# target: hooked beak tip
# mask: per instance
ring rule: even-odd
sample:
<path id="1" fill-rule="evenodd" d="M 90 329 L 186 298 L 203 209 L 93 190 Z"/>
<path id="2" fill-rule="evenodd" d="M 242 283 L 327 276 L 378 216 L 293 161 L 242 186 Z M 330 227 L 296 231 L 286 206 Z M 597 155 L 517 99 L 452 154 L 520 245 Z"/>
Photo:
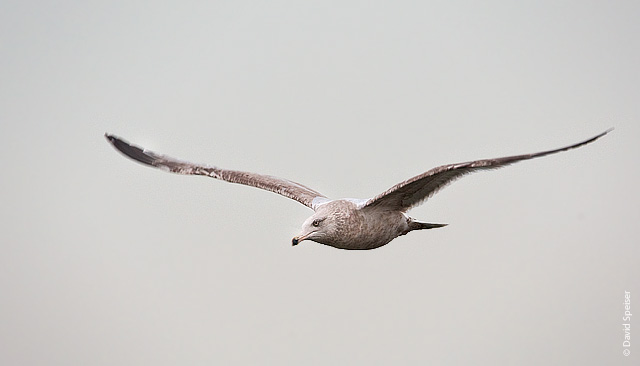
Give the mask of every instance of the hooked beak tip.
<path id="1" fill-rule="evenodd" d="M 312 231 L 311 233 L 303 234 L 296 236 L 292 239 L 292 246 L 296 246 L 297 245 L 303 241 L 308 239 L 313 233 Z"/>

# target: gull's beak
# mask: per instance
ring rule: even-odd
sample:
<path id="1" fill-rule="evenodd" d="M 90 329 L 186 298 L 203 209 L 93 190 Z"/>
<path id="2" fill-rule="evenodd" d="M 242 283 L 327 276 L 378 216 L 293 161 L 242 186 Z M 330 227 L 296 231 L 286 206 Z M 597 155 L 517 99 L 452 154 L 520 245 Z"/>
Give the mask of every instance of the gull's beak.
<path id="1" fill-rule="evenodd" d="M 311 234 L 312 233 L 309 233 L 305 235 L 300 235 L 293 238 L 292 241 L 292 246 L 296 246 L 297 245 L 304 240 L 308 238 Z"/>

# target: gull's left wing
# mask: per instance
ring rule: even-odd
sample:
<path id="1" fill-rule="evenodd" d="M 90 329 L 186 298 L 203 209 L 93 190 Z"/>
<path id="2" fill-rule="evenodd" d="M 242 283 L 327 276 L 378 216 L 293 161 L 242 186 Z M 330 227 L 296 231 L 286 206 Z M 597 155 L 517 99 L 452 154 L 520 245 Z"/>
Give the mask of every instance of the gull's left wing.
<path id="1" fill-rule="evenodd" d="M 366 202 L 362 208 L 380 208 L 405 212 L 411 208 L 418 205 L 455 180 L 465 175 L 476 171 L 500 168 L 521 161 L 544 156 L 576 148 L 592 142 L 605 135 L 613 129 L 610 129 L 587 140 L 572 145 L 557 149 L 535 153 L 492 159 L 478 160 L 470 162 L 446 165 L 437 167 L 394 186 L 379 195 L 372 198 Z"/>
<path id="2" fill-rule="evenodd" d="M 303 185 L 281 178 L 253 173 L 223 169 L 221 168 L 184 162 L 173 158 L 155 153 L 131 144 L 113 135 L 105 134 L 106 138 L 115 148 L 128 157 L 141 163 L 174 173 L 188 175 L 200 175 L 235 183 L 251 186 L 273 192 L 295 200 L 315 210 L 318 204 L 330 200 L 318 192 Z"/>

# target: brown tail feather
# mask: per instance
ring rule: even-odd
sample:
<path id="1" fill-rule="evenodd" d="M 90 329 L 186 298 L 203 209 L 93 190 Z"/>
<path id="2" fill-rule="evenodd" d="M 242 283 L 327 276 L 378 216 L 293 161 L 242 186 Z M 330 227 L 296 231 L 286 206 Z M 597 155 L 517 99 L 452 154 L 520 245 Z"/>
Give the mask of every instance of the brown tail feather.
<path id="1" fill-rule="evenodd" d="M 428 223 L 423 222 L 415 221 L 411 218 L 408 224 L 409 224 L 409 231 L 427 229 L 438 228 L 443 227 L 448 225 L 449 224 Z"/>

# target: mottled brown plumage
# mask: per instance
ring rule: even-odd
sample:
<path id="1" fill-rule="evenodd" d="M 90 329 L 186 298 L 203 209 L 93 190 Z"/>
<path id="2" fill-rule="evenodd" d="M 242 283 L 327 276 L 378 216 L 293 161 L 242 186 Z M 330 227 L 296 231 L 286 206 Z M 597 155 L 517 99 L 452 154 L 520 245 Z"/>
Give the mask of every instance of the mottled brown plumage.
<path id="1" fill-rule="evenodd" d="M 305 240 L 310 240 L 341 249 L 373 249 L 385 245 L 395 238 L 411 231 L 441 227 L 447 225 L 420 222 L 406 215 L 408 210 L 418 205 L 458 178 L 475 171 L 499 168 L 520 161 L 544 156 L 579 147 L 594 141 L 611 131 L 611 129 L 582 142 L 561 148 L 537 153 L 490 159 L 441 166 L 397 184 L 379 195 L 367 200 L 347 199 L 332 200 L 314 190 L 300 184 L 281 178 L 253 173 L 230 170 L 185 162 L 149 151 L 130 144 L 117 137 L 106 134 L 106 138 L 114 147 L 127 156 L 141 163 L 179 174 L 206 176 L 230 182 L 256 187 L 276 193 L 295 200 L 313 209 L 316 212 L 303 223 L 301 234 L 293 238 L 292 244 L 296 245 Z"/>
<path id="2" fill-rule="evenodd" d="M 188 175 L 200 175 L 235 183 L 251 186 L 273 192 L 295 200 L 313 209 L 312 201 L 316 198 L 327 198 L 316 191 L 297 183 L 276 177 L 247 172 L 221 169 L 216 167 L 185 162 L 149 151 L 131 144 L 117 137 L 108 134 L 104 134 L 108 141 L 118 150 L 127 156 L 141 163 L 155 167 L 174 173 Z"/>

